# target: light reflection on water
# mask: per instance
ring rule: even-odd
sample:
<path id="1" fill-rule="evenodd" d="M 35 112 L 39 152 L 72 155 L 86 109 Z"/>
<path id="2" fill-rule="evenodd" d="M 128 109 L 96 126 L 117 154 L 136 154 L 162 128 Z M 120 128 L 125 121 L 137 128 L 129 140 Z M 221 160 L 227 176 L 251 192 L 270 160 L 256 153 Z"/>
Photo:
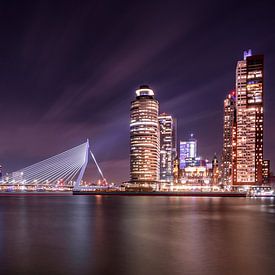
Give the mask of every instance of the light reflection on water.
<path id="1" fill-rule="evenodd" d="M 273 274 L 275 270 L 275 263 L 273 256 L 275 245 L 275 208 L 274 199 L 225 198 L 154 197 L 115 197 L 87 196 L 41 197 L 0 197 L 0 274 L 151 274 Z"/>

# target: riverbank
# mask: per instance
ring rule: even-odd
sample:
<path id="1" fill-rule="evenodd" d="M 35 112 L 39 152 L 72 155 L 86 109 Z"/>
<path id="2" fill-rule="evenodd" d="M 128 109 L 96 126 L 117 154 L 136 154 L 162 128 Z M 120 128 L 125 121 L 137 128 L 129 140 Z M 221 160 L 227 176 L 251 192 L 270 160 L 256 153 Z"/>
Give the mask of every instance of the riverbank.
<path id="1" fill-rule="evenodd" d="M 246 193 L 244 192 L 200 192 L 192 191 L 188 192 L 188 191 L 183 192 L 169 191 L 162 191 L 142 192 L 144 191 L 139 192 L 119 191 L 73 191 L 73 195 L 94 195 L 115 196 L 184 196 L 205 197 L 246 197 Z"/>
<path id="2" fill-rule="evenodd" d="M 254 196 L 248 195 L 244 192 L 205 192 L 191 191 L 187 192 L 164 191 L 140 192 L 118 191 L 72 191 L 56 192 L 50 191 L 52 192 L 42 191 L 27 191 L 29 192 L 24 191 L 20 192 L 19 190 L 15 192 L 0 192 L 0 197 L 7 196 L 70 196 L 77 195 L 96 196 L 100 195 L 101 196 L 159 196 L 182 197 L 257 197 L 268 198 L 266 197 L 274 198 L 274 195 L 258 195 Z"/>
<path id="3" fill-rule="evenodd" d="M 27 191 L 29 192 L 23 191 L 18 191 L 12 192 L 14 191 L 5 192 L 1 191 L 3 192 L 0 192 L 0 197 L 3 196 L 71 196 L 72 194 L 72 192 L 70 191 L 58 192 L 54 192 L 40 191 L 42 192 L 36 191 Z"/>

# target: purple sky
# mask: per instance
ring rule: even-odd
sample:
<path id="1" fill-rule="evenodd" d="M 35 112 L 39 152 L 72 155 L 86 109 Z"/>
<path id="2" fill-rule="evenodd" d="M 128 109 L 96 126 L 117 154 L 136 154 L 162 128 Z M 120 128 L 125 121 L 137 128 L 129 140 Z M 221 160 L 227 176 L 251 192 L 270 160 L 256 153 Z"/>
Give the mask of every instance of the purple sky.
<path id="1" fill-rule="evenodd" d="M 275 18 L 271 1 L 183 1 L 69 1 L 9 1 L 0 2 L 0 90 L 1 94 L 0 107 L 1 117 L 0 152 L 0 161 L 4 168 L 4 172 L 10 172 L 31 164 L 75 146 L 90 138 L 94 153 L 109 181 L 122 181 L 128 179 L 129 169 L 129 116 L 130 102 L 135 96 L 134 91 L 141 84 L 148 84 L 153 88 L 160 103 L 160 110 L 174 115 L 178 120 L 178 139 L 185 139 L 192 131 L 198 139 L 199 154 L 211 159 L 215 152 L 220 155 L 222 147 L 223 101 L 228 91 L 234 88 L 236 61 L 242 58 L 243 50 L 251 48 L 254 53 L 265 54 L 265 158 L 271 159 L 273 167 L 275 162 L 275 96 L 274 92 L 275 82 L 274 74 L 275 54 Z"/>

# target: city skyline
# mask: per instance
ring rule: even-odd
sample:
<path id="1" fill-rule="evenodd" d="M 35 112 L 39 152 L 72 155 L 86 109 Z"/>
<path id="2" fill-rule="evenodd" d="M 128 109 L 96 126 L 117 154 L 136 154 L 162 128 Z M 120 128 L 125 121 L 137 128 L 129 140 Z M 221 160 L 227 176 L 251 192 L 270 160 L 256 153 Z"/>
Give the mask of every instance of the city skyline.
<path id="1" fill-rule="evenodd" d="M 21 5 L 18 1 L 18 7 L 23 9 L 23 13 L 6 3 L 3 8 L 7 13 L 0 19 L 4 27 L 1 34 L 3 39 L 1 58 L 2 67 L 0 81 L 2 97 L 1 103 L 2 131 L 0 138 L 0 159 L 4 172 L 10 172 L 48 157 L 80 143 L 89 137 L 98 160 L 110 180 L 121 181 L 128 179 L 129 171 L 129 103 L 133 98 L 134 91 L 142 83 L 149 84 L 153 89 L 160 104 L 160 111 L 172 114 L 178 121 L 178 139 L 184 139 L 192 131 L 199 140 L 201 155 L 211 159 L 214 153 L 221 157 L 222 141 L 222 125 L 223 101 L 228 90 L 234 89 L 236 62 L 241 59 L 243 51 L 251 48 L 255 54 L 265 54 L 265 158 L 270 160 L 273 169 L 275 152 L 274 146 L 275 134 L 273 128 L 275 113 L 273 107 L 275 100 L 273 91 L 275 83 L 272 77 L 275 58 L 271 21 L 266 20 L 273 14 L 266 3 L 259 7 L 265 15 L 262 21 L 250 22 L 251 29 L 258 32 L 257 40 L 247 30 L 248 23 L 239 26 L 244 9 L 252 12 L 256 8 L 238 3 L 238 12 L 234 9 L 237 3 L 233 2 L 224 9 L 218 4 L 218 9 L 192 20 L 197 10 L 189 6 L 190 16 L 182 17 L 183 6 L 179 2 L 167 10 L 163 4 L 159 5 L 154 16 L 148 18 L 148 25 L 130 18 L 137 12 L 150 15 L 154 4 L 137 3 L 134 11 L 125 5 L 129 17 L 122 16 L 114 26 L 116 33 L 108 32 L 103 35 L 96 33 L 96 27 L 90 29 L 94 22 L 89 18 L 94 9 L 87 9 L 88 4 L 78 8 L 74 14 L 74 7 L 70 4 L 59 19 L 62 7 L 44 6 L 40 3 L 32 6 Z M 163 28 L 158 28 L 158 18 L 167 15 L 175 19 L 162 22 Z M 204 24 L 208 25 L 208 32 L 204 35 L 197 36 Z M 6 16 L 20 18 L 7 25 Z M 104 15 L 100 21 L 108 30 L 108 23 L 103 24 L 106 14 L 101 11 L 100 15 Z M 213 44 L 209 37 L 219 39 L 221 43 Z M 213 27 L 215 20 L 220 20 L 220 27 Z M 128 33 L 127 39 L 118 30 Z M 42 17 L 51 15 L 52 21 Z M 235 33 L 228 31 L 238 26 Z M 124 24 L 129 23 L 130 31 Z M 229 19 L 234 14 L 234 22 Z M 106 10 L 112 9 L 106 4 Z M 25 22 L 20 26 L 20 19 Z M 95 33 L 98 41 L 94 42 Z M 84 20 L 78 23 L 79 17 Z M 185 27 L 188 22 L 191 28 Z M 109 40 L 113 46 L 109 47 Z"/>
<path id="2" fill-rule="evenodd" d="M 188 275 L 192 274 L 215 275 L 225 274 L 272 275 L 275 270 L 274 252 L 275 208 L 275 28 L 274 3 L 269 0 L 192 1 L 182 0 L 100 0 L 57 0 L 0 1 L 0 111 L 1 119 L 0 142 L 0 194 L 1 224 L 0 275 L 24 274 L 77 275 L 93 274 L 130 275 Z"/>

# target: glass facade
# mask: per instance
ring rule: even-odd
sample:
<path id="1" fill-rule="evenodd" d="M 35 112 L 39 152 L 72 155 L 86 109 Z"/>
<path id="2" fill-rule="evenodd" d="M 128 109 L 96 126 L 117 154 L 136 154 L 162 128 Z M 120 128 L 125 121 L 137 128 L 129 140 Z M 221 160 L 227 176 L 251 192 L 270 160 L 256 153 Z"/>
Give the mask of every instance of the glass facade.
<path id="1" fill-rule="evenodd" d="M 136 92 L 136 99 L 131 104 L 130 138 L 130 182 L 136 184 L 146 184 L 157 183 L 159 179 L 160 142 L 158 117 L 159 107 L 158 101 L 154 97 L 154 91 L 147 86 L 141 86 Z"/>
<path id="2" fill-rule="evenodd" d="M 251 50 L 249 54 L 244 56 L 244 60 L 237 62 L 236 77 L 237 105 L 237 158 L 236 171 L 237 179 L 235 183 L 244 185 L 249 184 L 262 184 L 263 141 L 263 85 L 264 81 L 263 77 L 264 71 L 264 60 L 263 55 L 252 55 Z"/>
<path id="3" fill-rule="evenodd" d="M 193 134 L 191 134 L 191 136 L 189 140 L 187 141 L 180 141 L 180 169 L 183 169 L 188 166 L 188 159 L 195 159 L 197 156 L 197 140 L 193 138 Z"/>
<path id="4" fill-rule="evenodd" d="M 160 180 L 163 181 L 168 182 L 172 182 L 173 180 L 173 170 L 174 152 L 173 147 L 174 149 L 174 127 L 174 123 L 173 119 L 171 115 L 163 114 L 162 113 L 159 117 L 160 133 Z"/>
<path id="5" fill-rule="evenodd" d="M 224 115 L 223 138 L 223 143 L 222 162 L 221 166 L 222 170 L 222 177 L 223 183 L 228 184 L 232 184 L 236 179 L 236 168 L 235 170 L 236 164 L 236 125 L 237 127 L 236 120 L 236 93 L 233 89 L 228 95 L 224 101 Z"/>

